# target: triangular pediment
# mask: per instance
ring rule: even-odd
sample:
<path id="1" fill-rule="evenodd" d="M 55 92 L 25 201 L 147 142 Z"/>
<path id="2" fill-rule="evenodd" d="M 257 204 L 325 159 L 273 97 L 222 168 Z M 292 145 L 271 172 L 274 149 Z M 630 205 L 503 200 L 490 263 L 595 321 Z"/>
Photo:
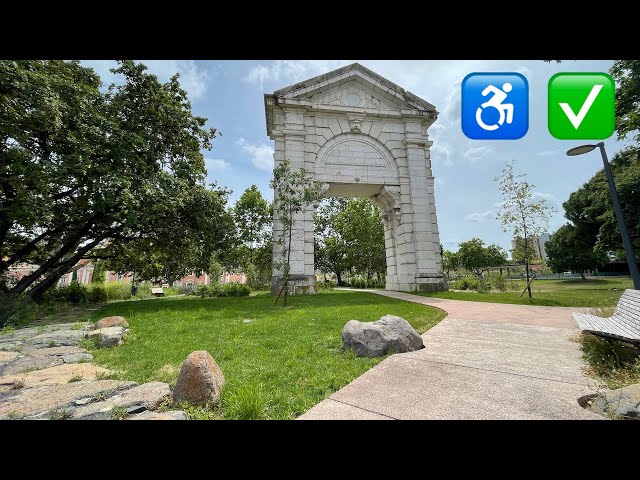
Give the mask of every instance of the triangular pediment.
<path id="1" fill-rule="evenodd" d="M 387 111 L 417 110 L 436 113 L 435 107 L 431 104 L 363 66 L 355 63 L 295 84 L 274 92 L 273 96 L 281 98 L 304 100 L 319 105 L 360 108 Z"/>

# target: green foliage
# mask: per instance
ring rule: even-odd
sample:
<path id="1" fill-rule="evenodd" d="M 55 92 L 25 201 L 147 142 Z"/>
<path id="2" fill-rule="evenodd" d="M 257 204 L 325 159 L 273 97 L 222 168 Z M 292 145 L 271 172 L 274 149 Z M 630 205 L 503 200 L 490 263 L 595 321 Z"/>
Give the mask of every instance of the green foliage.
<path id="1" fill-rule="evenodd" d="M 105 303 L 109 299 L 108 295 L 107 290 L 103 284 L 91 284 L 87 289 L 87 301 L 92 304 L 97 303 Z"/>
<path id="2" fill-rule="evenodd" d="M 612 389 L 640 382 L 640 348 L 625 342 L 594 335 L 584 332 L 581 336 L 581 341 L 583 356 L 595 374 L 603 380 Z"/>
<path id="3" fill-rule="evenodd" d="M 351 271 L 370 279 L 374 275 L 383 276 L 386 270 L 386 256 L 384 240 L 384 230 L 381 219 L 380 209 L 371 204 L 368 199 L 357 199 L 331 198 L 322 202 L 314 215 L 315 229 L 315 259 L 317 268 L 324 273 L 335 273 L 340 283 L 343 272 Z"/>
<path id="4" fill-rule="evenodd" d="M 621 261 L 627 261 L 623 251 L 622 241 L 611 200 L 609 187 L 603 168 L 579 189 L 571 194 L 567 201 L 563 203 L 566 218 L 572 222 L 576 229 L 576 235 L 584 244 L 592 247 L 594 251 L 614 252 Z M 640 260 L 640 201 L 640 149 L 636 147 L 629 147 L 614 155 L 610 163 L 613 176 L 620 199 L 622 210 L 636 255 L 636 260 Z"/>
<path id="5" fill-rule="evenodd" d="M 497 245 L 493 244 L 485 247 L 484 242 L 478 238 L 474 238 L 471 240 L 460 243 L 458 251 L 456 255 L 460 265 L 467 270 L 473 272 L 479 276 L 489 267 L 503 265 L 507 262 L 506 254 L 502 248 Z"/>
<path id="6" fill-rule="evenodd" d="M 240 241 L 248 248 L 248 262 L 254 264 L 253 252 L 255 248 L 261 246 L 271 233 L 271 224 L 272 220 L 271 207 L 267 201 L 263 198 L 261 193 L 256 185 L 253 185 L 246 189 L 236 203 L 233 209 L 233 216 Z"/>
<path id="7" fill-rule="evenodd" d="M 545 247 L 549 260 L 549 264 L 553 272 L 563 272 L 568 270 L 578 272 L 579 271 L 584 279 L 584 272 L 602 266 L 607 260 L 607 256 L 604 252 L 590 244 L 589 239 L 580 236 L 576 227 L 567 223 L 556 231 L 550 238 Z"/>
<path id="8" fill-rule="evenodd" d="M 458 279 L 453 282 L 453 289 L 458 290 L 474 290 L 478 289 L 479 281 L 478 277 L 464 277 L 459 279 Z"/>
<path id="9" fill-rule="evenodd" d="M 357 276 L 359 277 L 352 278 L 349 283 L 349 286 L 353 288 L 385 288 L 385 282 L 383 278 L 372 278 L 368 279 Z"/>
<path id="10" fill-rule="evenodd" d="M 15 295 L 0 291 L 0 328 L 5 328 L 9 326 L 14 326 L 14 327 L 26 325 L 30 323 L 36 319 L 38 314 L 38 305 L 26 295 Z"/>
<path id="11" fill-rule="evenodd" d="M 208 285 L 202 284 L 198 285 L 195 290 L 195 294 L 203 298 L 210 297 L 241 297 L 249 295 L 251 292 L 251 288 L 247 285 L 234 282 L 224 284 L 217 284 L 213 283 Z"/>
<path id="12" fill-rule="evenodd" d="M 443 249 L 442 254 L 442 264 L 444 272 L 449 276 L 453 272 L 461 267 L 459 255 L 455 252 L 448 251 Z"/>
<path id="13" fill-rule="evenodd" d="M 353 317 L 368 322 L 387 314 L 399 315 L 406 320 L 421 334 L 443 318 L 444 312 L 434 308 L 361 292 L 333 290 L 297 297 L 284 316 L 282 306 L 274 306 L 272 296 L 267 292 L 241 298 L 218 298 L 178 297 L 108 304 L 93 315 L 94 320 L 109 315 L 123 315 L 128 318 L 134 335 L 118 348 L 91 350 L 97 364 L 119 372 L 121 378 L 142 383 L 150 381 L 168 381 L 165 366 L 170 365 L 174 369 L 182 363 L 190 351 L 203 350 L 211 352 L 226 378 L 221 405 L 207 415 L 204 411 L 191 408 L 185 411 L 197 418 L 229 418 L 227 411 L 249 410 L 234 406 L 235 400 L 244 396 L 236 394 L 250 385 L 262 385 L 265 418 L 290 419 L 295 418 L 381 361 L 381 358 L 359 358 L 343 352 L 341 334 L 344 324 Z M 252 323 L 243 323 L 243 319 L 252 319 Z"/>
<path id="14" fill-rule="evenodd" d="M 132 298 L 131 291 L 131 283 L 125 283 L 113 282 L 105 285 L 105 289 L 109 300 L 126 300 Z"/>
<path id="15" fill-rule="evenodd" d="M 186 271 L 204 269 L 214 251 L 225 247 L 231 218 L 225 207 L 228 191 L 205 184 L 206 172 L 202 150 L 210 150 L 217 131 L 205 127 L 206 119 L 193 115 L 186 92 L 181 88 L 177 75 L 163 84 L 141 64 L 123 60 L 113 72 L 118 77 L 115 84 L 102 88 L 99 75 L 75 61 L 2 60 L 0 66 L 0 278 L 6 280 L 5 272 L 18 262 L 31 262 L 41 266 L 14 285 L 4 284 L 14 294 L 26 292 L 34 299 L 38 299 L 87 254 L 109 257 L 115 271 L 137 271 L 143 276 L 179 277 Z"/>
<path id="16" fill-rule="evenodd" d="M 59 302 L 64 302 L 73 305 L 85 305 L 88 301 L 88 292 L 87 288 L 75 281 L 70 284 L 71 285 L 56 288 L 51 291 L 48 297 L 54 301 Z"/>
<path id="17" fill-rule="evenodd" d="M 92 275 L 91 283 L 96 284 L 103 284 L 106 279 L 106 266 L 104 261 L 98 260 L 93 262 L 94 268 Z"/>
<path id="18" fill-rule="evenodd" d="M 502 292 L 508 291 L 509 287 L 509 281 L 505 275 L 491 274 L 489 277 L 491 283 L 494 288 Z"/>
<path id="19" fill-rule="evenodd" d="M 611 68 L 610 72 L 616 83 L 616 128 L 619 139 L 626 139 L 627 135 L 633 133 L 636 143 L 640 138 L 640 93 L 640 60 L 617 60 Z"/>

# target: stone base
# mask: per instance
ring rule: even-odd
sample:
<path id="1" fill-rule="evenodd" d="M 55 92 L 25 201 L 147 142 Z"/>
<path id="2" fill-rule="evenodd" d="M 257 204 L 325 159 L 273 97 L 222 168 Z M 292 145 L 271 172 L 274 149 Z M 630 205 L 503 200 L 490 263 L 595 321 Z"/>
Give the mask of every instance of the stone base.
<path id="1" fill-rule="evenodd" d="M 395 281 L 387 281 L 385 288 L 386 290 L 395 291 L 405 291 L 409 292 L 414 291 L 435 292 L 440 291 L 448 291 L 448 284 L 446 279 L 443 274 L 424 274 L 420 276 L 416 276 L 415 282 L 404 283 Z"/>
<path id="2" fill-rule="evenodd" d="M 316 293 L 315 286 L 315 275 L 290 275 L 288 283 L 288 295 L 297 295 L 314 294 Z M 272 276 L 271 291 L 273 296 L 277 296 L 282 286 L 283 276 Z"/>
<path id="3" fill-rule="evenodd" d="M 448 283 L 446 277 L 442 274 L 425 274 L 416 276 L 416 291 L 432 292 L 447 291 L 448 289 Z"/>

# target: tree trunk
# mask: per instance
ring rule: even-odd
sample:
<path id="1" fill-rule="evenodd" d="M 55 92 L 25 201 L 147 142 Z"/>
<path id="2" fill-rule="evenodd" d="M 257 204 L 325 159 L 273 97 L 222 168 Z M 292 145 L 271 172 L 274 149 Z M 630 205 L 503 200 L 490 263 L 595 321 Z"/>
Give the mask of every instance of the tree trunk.
<path id="1" fill-rule="evenodd" d="M 338 271 L 334 273 L 336 273 L 336 277 L 338 286 L 342 286 L 341 272 L 339 271 Z"/>
<path id="2" fill-rule="evenodd" d="M 579 274 L 580 272 L 581 280 L 583 281 L 587 281 L 587 279 L 585 275 L 584 271 L 580 271 Z"/>

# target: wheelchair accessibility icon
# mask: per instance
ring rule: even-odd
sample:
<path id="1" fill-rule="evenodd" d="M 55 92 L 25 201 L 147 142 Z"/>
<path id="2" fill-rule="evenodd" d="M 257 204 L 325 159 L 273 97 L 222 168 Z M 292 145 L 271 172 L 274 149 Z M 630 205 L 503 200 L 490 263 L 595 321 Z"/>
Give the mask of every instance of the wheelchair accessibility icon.
<path id="1" fill-rule="evenodd" d="M 501 74 L 478 73 L 468 75 L 464 80 L 462 86 L 462 129 L 466 136 L 473 139 L 515 139 L 522 138 L 528 130 L 528 84 L 526 80 L 521 74 L 515 73 Z"/>

